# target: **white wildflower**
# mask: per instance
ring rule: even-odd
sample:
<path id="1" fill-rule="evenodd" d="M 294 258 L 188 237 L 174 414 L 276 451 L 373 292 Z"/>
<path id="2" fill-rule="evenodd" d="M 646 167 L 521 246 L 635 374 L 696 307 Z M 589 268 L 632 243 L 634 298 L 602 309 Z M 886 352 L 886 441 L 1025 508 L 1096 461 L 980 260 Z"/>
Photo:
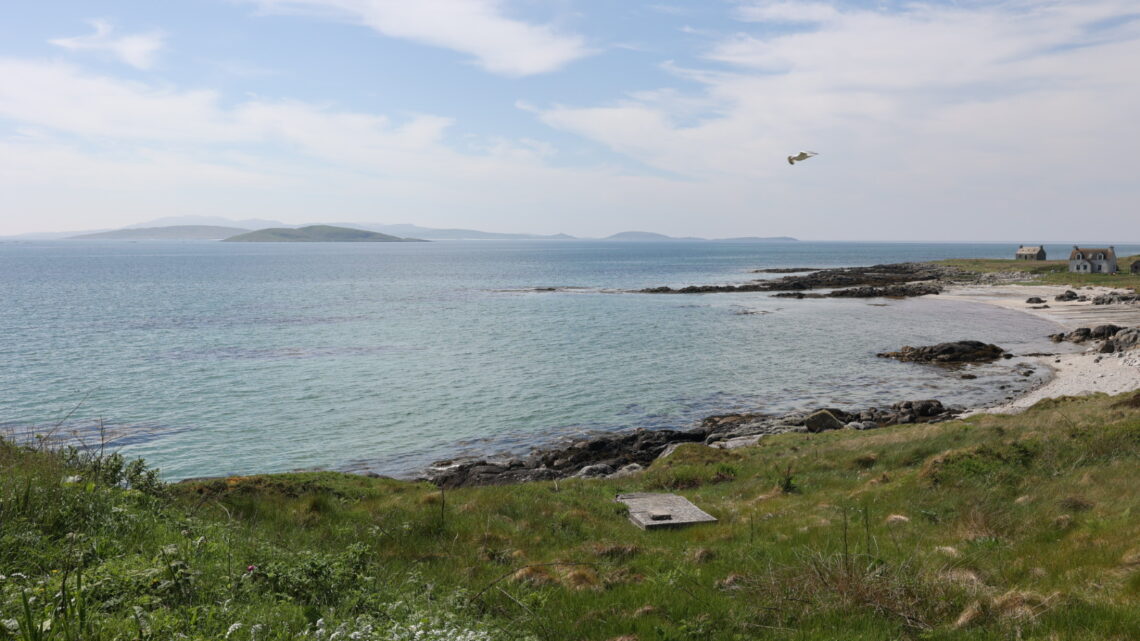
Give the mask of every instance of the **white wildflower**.
<path id="1" fill-rule="evenodd" d="M 236 632 L 242 628 L 244 624 L 237 622 L 229 626 L 224 638 L 228 639 Z"/>

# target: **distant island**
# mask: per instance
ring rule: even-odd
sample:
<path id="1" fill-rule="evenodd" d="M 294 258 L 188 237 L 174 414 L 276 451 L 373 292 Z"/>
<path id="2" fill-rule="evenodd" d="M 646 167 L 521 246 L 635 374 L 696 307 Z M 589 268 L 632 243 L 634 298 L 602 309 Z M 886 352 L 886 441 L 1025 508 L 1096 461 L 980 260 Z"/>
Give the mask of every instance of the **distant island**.
<path id="1" fill-rule="evenodd" d="M 294 224 L 268 219 L 232 219 L 215 216 L 179 216 L 155 219 L 113 230 L 100 229 L 66 232 L 33 232 L 5 238 L 31 240 L 232 240 L 238 242 L 385 242 L 443 240 L 516 240 L 654 242 L 715 242 L 752 243 L 797 242 L 796 238 L 786 236 L 766 237 L 753 236 L 728 238 L 678 237 L 647 231 L 625 231 L 602 238 L 575 237 L 567 234 L 543 234 L 492 232 L 460 228 L 437 229 L 410 224 L 392 224 L 345 222 Z M 366 232 L 375 232 L 375 237 L 369 236 Z M 342 230 L 330 234 L 327 230 Z M 256 235 L 247 237 L 247 232 Z"/>
<path id="2" fill-rule="evenodd" d="M 69 239 L 86 240 L 221 240 L 251 231 L 246 228 L 206 225 L 177 225 L 172 226 L 137 228 L 131 228 L 73 236 Z"/>
<path id="3" fill-rule="evenodd" d="M 374 232 L 350 228 L 325 225 L 314 225 L 298 228 L 271 228 L 253 231 L 226 238 L 222 242 L 428 242 L 420 239 L 405 238 Z"/>

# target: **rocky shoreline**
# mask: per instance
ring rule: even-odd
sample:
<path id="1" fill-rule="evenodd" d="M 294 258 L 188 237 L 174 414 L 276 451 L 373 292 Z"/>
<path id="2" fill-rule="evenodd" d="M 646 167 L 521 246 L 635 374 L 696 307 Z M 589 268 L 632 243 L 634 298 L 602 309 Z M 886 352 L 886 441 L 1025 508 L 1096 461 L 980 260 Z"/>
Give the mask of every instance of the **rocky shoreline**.
<path id="1" fill-rule="evenodd" d="M 759 270 L 755 272 L 791 274 L 778 278 L 754 281 L 738 285 L 694 285 L 678 288 L 664 286 L 641 289 L 638 293 L 661 294 L 693 294 L 739 292 L 792 292 L 775 295 L 794 298 L 821 297 L 842 297 L 855 298 L 920 296 L 941 293 L 943 283 L 973 280 L 973 275 L 957 268 L 931 263 L 916 263 L 912 262 L 853 267 L 823 269 L 802 273 L 809 268 L 782 268 L 778 270 Z M 807 294 L 802 292 L 821 289 L 832 290 L 826 293 Z"/>
<path id="2" fill-rule="evenodd" d="M 698 427 L 688 430 L 639 430 L 614 434 L 606 433 L 575 441 L 563 446 L 536 450 L 524 457 L 491 458 L 475 457 L 436 461 L 419 478 L 445 488 L 487 485 L 498 485 L 568 478 L 617 478 L 639 472 L 658 458 L 669 455 L 676 446 L 686 443 L 697 443 L 724 449 L 754 445 L 767 436 L 791 432 L 819 432 L 838 429 L 871 429 L 893 425 L 936 422 L 952 419 L 966 410 L 959 407 L 946 407 L 936 399 L 897 402 L 887 407 L 872 407 L 856 411 L 847 411 L 837 408 L 819 408 L 809 412 L 796 412 L 780 415 L 750 414 L 728 414 L 705 417 Z"/>
<path id="3" fill-rule="evenodd" d="M 752 446 L 768 436 L 786 433 L 812 433 L 842 429 L 866 430 L 889 426 L 947 421 L 969 412 L 965 408 L 948 406 L 934 399 L 900 401 L 885 407 L 871 407 L 855 411 L 829 407 L 777 415 L 738 413 L 708 416 L 697 427 L 687 430 L 656 430 L 638 429 L 631 432 L 597 434 L 558 446 L 536 449 L 526 456 L 488 457 L 470 457 L 437 461 L 425 470 L 419 478 L 445 488 L 508 484 L 569 478 L 619 478 L 640 472 L 657 459 L 669 455 L 675 447 L 689 442 L 724 449 Z M 1013 357 L 1000 347 L 976 341 L 959 341 L 920 347 L 905 347 L 898 352 L 878 355 L 907 361 L 947 367 Z M 1093 342 L 1090 352 L 1102 354 L 1140 349 L 1140 328 L 1101 327 L 1083 328 L 1052 336 L 1055 341 Z"/>
<path id="4" fill-rule="evenodd" d="M 817 432 L 839 429 L 872 429 L 885 426 L 950 420 L 968 411 L 961 407 L 948 407 L 933 399 L 899 401 L 887 407 L 872 407 L 856 411 L 828 408 L 777 415 L 739 413 L 709 416 L 691 430 L 636 430 L 631 432 L 599 434 L 557 446 L 538 449 L 525 456 L 472 457 L 435 461 L 419 478 L 445 488 L 507 484 L 568 478 L 618 478 L 639 472 L 660 457 L 668 456 L 676 446 L 691 442 L 724 449 L 754 445 L 767 436 L 791 432 Z M 903 297 L 941 294 L 945 285 L 985 285 L 1026 278 L 1025 274 L 977 274 L 934 263 L 899 263 L 861 267 L 824 269 L 788 268 L 757 270 L 753 273 L 780 273 L 788 276 L 736 285 L 695 285 L 678 288 L 662 287 L 644 288 L 637 293 L 662 294 L 695 294 L 733 292 L 775 292 L 774 297 L 801 298 L 843 297 L 848 298 Z M 1014 356 L 999 347 L 976 341 L 959 341 L 920 347 L 908 347 L 877 355 L 910 362 L 947 366 L 985 362 Z M 1055 342 L 1103 341 L 1093 349 L 1101 354 L 1140 348 L 1140 328 L 1101 326 L 1050 336 Z M 1114 292 L 1091 301 L 1098 305 L 1136 302 L 1136 297 Z M 1083 298 L 1068 290 L 1056 300 L 1065 302 Z M 961 378 L 975 378 L 967 373 Z"/>

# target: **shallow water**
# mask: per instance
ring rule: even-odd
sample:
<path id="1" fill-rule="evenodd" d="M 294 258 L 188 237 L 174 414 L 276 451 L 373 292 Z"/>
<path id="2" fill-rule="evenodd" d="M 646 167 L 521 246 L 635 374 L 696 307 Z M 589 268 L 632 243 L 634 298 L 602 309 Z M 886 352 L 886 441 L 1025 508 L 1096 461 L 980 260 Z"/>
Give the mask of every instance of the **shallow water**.
<path id="1" fill-rule="evenodd" d="M 397 244 L 262 244 L 60 241 L 0 244 L 0 429 L 81 435 L 97 441 L 99 420 L 128 455 L 145 457 L 169 478 L 323 468 L 402 474 L 459 451 L 517 449 L 566 433 L 639 427 L 687 427 L 708 414 L 730 411 L 782 411 L 823 404 L 854 408 L 920 397 L 967 405 L 993 403 L 1037 380 L 1013 374 L 1009 362 L 978 369 L 979 379 L 964 382 L 961 372 L 877 359 L 873 354 L 902 346 L 968 338 L 997 343 L 1015 352 L 1052 351 L 1050 322 L 991 306 L 923 299 L 898 300 L 778 299 L 755 293 L 664 296 L 622 292 L 646 286 L 739 282 L 759 277 L 748 270 L 765 267 L 853 265 L 955 257 L 1011 256 L 1013 245 L 818 243 L 757 244 L 510 241 Z M 550 286 L 582 289 L 533 292 Z"/>

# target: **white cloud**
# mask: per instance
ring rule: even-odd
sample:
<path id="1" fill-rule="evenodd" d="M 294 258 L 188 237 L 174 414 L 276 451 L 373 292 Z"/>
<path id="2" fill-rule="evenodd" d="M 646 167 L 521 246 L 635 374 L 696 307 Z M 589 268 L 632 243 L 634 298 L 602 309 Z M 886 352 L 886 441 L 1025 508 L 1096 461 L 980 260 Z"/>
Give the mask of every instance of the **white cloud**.
<path id="1" fill-rule="evenodd" d="M 1140 87 L 1134 81 L 1134 66 L 1140 58 L 1140 24 L 1126 19 L 1135 4 L 1105 0 L 1088 2 L 935 4 L 911 3 L 896 11 L 833 9 L 832 5 L 760 3 L 740 18 L 801 22 L 792 30 L 750 29 L 721 39 L 707 52 L 710 70 L 676 70 L 705 86 L 689 103 L 647 92 L 605 105 L 554 106 L 537 111 L 544 123 L 588 138 L 664 172 L 720 188 L 733 183 L 745 193 L 764 193 L 757 206 L 795 212 L 799 223 L 833 237 L 1017 237 L 1026 224 L 1049 227 L 1059 238 L 1082 227 L 1073 213 L 1095 210 L 1102 221 L 1127 227 L 1140 198 L 1130 163 L 1097 161 L 1088 149 L 1110 150 L 1100 158 L 1124 157 L 1140 143 L 1134 115 L 1140 112 Z M 822 153 L 812 164 L 789 169 L 783 157 L 804 147 Z M 705 110 L 694 118 L 692 105 L 704 102 Z M 860 212 L 853 219 L 839 212 Z"/>
<path id="2" fill-rule="evenodd" d="M 548 143 L 528 139 L 464 138 L 464 154 L 446 142 L 452 119 L 423 113 L 395 121 L 383 115 L 344 111 L 305 102 L 257 99 L 228 105 L 217 93 L 120 80 L 61 63 L 0 57 L 0 123 L 11 122 L 10 136 L 0 135 L 0 192 L 5 193 L 0 235 L 50 229 L 78 229 L 124 225 L 160 215 L 211 213 L 239 218 L 254 215 L 297 221 L 365 220 L 555 232 L 573 218 L 578 232 L 615 233 L 613 213 L 641 200 L 672 206 L 701 199 L 699 191 L 684 185 L 680 194 L 660 178 L 623 175 L 612 168 L 552 168 L 544 163 L 557 152 Z"/>
<path id="3" fill-rule="evenodd" d="M 158 53 L 164 46 L 165 35 L 159 32 L 117 36 L 113 35 L 114 28 L 108 21 L 96 19 L 89 21 L 96 31 L 92 34 L 67 38 L 60 38 L 49 40 L 51 44 L 73 51 L 90 51 L 109 54 L 127 64 L 139 69 L 149 69 L 153 67 Z"/>
<path id="4" fill-rule="evenodd" d="M 453 50 L 473 56 L 479 66 L 490 72 L 510 76 L 523 76 L 553 71 L 592 53 L 581 36 L 561 32 L 550 25 L 534 24 L 507 17 L 498 0 L 250 0 L 266 11 L 306 11 L 346 18 L 370 28 L 381 34 Z"/>

